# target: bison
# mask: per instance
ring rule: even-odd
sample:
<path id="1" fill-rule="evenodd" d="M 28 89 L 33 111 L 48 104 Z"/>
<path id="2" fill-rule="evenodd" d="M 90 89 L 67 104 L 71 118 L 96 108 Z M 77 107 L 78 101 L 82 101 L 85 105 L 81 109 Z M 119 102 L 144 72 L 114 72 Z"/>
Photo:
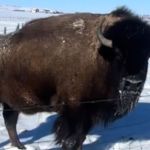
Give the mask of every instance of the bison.
<path id="1" fill-rule="evenodd" d="M 123 116 L 133 109 L 138 100 L 143 88 L 146 77 L 148 64 L 148 59 L 150 55 L 150 26 L 138 16 L 134 14 L 126 8 L 122 7 L 115 10 L 107 14 L 78 13 L 72 14 L 67 14 L 40 19 L 35 20 L 28 23 L 21 29 L 14 33 L 1 38 L 0 43 L 0 101 L 3 106 L 3 115 L 6 127 L 12 144 L 20 149 L 25 149 L 24 145 L 19 140 L 16 130 L 16 125 L 19 113 L 20 112 L 28 114 L 45 111 L 49 112 L 54 111 L 58 113 L 58 117 L 54 125 L 54 130 L 56 134 L 56 142 L 62 145 L 62 150 L 81 150 L 83 141 L 85 140 L 86 135 L 93 126 L 97 123 L 101 123 L 106 125 Z"/>

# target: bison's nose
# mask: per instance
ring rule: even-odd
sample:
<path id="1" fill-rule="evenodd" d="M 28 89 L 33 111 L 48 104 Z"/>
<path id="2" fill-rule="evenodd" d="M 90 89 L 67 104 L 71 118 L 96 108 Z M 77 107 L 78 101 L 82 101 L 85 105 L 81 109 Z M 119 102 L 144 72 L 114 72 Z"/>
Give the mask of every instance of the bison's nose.
<path id="1" fill-rule="evenodd" d="M 143 87 L 144 81 L 144 80 L 136 78 L 137 77 L 130 77 L 132 76 L 124 78 L 123 79 L 121 85 L 122 83 L 121 87 L 122 86 L 120 90 L 123 91 L 127 91 L 134 94 L 135 92 L 135 94 L 139 92 L 141 92 L 141 88 Z"/>
<path id="2" fill-rule="evenodd" d="M 130 83 L 131 84 L 137 84 L 142 82 L 142 80 L 136 79 L 125 78 L 124 80 Z"/>
<path id="3" fill-rule="evenodd" d="M 121 116 L 127 113 L 132 110 L 137 102 L 138 102 L 140 94 L 141 94 L 144 84 L 146 76 L 146 70 L 142 70 L 141 72 L 135 75 L 125 76 L 127 77 L 122 78 L 121 83 L 120 81 L 119 94 L 119 100 L 117 102 L 117 106 L 118 106 L 116 114 L 117 115 Z"/>
<path id="4" fill-rule="evenodd" d="M 120 99 L 123 101 L 130 101 L 131 98 L 134 102 L 134 99 L 137 99 L 141 93 L 141 91 L 142 91 L 145 80 L 145 77 L 143 78 L 144 77 L 138 74 L 136 77 L 136 75 L 132 76 L 128 76 L 123 78 L 120 84 L 120 88 L 119 91 L 120 95 Z"/>

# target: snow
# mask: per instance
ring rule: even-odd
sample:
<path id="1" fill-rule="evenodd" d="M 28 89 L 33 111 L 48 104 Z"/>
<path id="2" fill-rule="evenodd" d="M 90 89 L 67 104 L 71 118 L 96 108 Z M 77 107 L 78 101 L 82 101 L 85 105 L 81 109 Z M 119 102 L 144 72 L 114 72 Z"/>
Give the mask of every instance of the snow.
<path id="1" fill-rule="evenodd" d="M 7 27 L 7 33 L 9 33 L 15 31 L 18 24 L 20 25 L 20 27 L 24 25 L 25 23 L 30 21 L 31 20 L 39 18 L 47 17 L 52 15 L 53 14 L 39 13 L 32 13 L 28 11 L 25 12 L 11 11 L 16 9 L 16 7 L 0 6 L 0 34 L 3 34 L 4 32 L 4 27 Z M 24 10 L 27 10 L 27 8 L 25 9 L 24 7 Z M 19 9 L 18 7 L 17 9 Z"/>
<path id="2" fill-rule="evenodd" d="M 150 68 L 149 66 L 147 78 L 142 95 L 138 104 L 134 110 L 129 114 L 113 123 L 106 128 L 101 127 L 103 126 L 98 125 L 93 128 L 87 136 L 83 146 L 83 150 L 142 150 L 148 150 L 150 146 L 150 134 L 149 130 L 150 126 L 150 100 L 149 102 L 150 96 Z M 20 140 L 26 146 L 27 150 L 59 150 L 61 147 L 54 142 L 55 136 L 53 132 L 53 126 L 54 122 L 57 117 L 57 113 L 37 113 L 37 114 L 29 116 L 22 114 L 19 117 L 17 128 Z M 9 33 L 15 30 L 18 23 L 21 24 L 33 19 L 37 18 L 46 17 L 50 14 L 37 13 L 21 12 L 16 12 L 12 11 L 13 8 L 9 9 L 4 7 L 0 9 L 0 34 L 5 26 L 9 29 Z M 17 148 L 11 146 L 9 140 L 7 132 L 4 123 L 2 115 L 2 109 L 0 106 L 0 150 L 17 150 Z"/>

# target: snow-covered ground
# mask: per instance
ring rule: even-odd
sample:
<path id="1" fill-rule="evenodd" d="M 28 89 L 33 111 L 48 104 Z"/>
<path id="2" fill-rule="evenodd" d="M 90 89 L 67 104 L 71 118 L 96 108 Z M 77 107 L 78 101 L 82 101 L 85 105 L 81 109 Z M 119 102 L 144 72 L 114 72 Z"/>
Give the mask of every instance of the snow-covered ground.
<path id="1" fill-rule="evenodd" d="M 7 33 L 9 33 L 15 30 L 16 30 L 17 25 L 19 24 L 20 27 L 26 23 L 27 22 L 34 19 L 39 18 L 47 17 L 51 15 L 52 14 L 41 13 L 37 13 L 25 12 L 21 12 L 13 11 L 11 10 L 16 8 L 12 7 L 5 7 L 0 6 L 0 34 L 3 34 L 4 33 L 4 29 L 6 26 L 7 30 Z"/>
<path id="2" fill-rule="evenodd" d="M 84 150 L 149 150 L 150 144 L 150 66 L 149 68 L 146 83 L 140 101 L 134 110 L 126 116 L 110 125 L 108 128 L 104 128 L 99 125 L 93 128 L 89 134 L 88 134 L 83 147 Z M 52 130 L 53 124 L 58 115 L 54 113 L 48 114 L 50 113 L 38 113 L 32 116 L 28 116 L 21 114 L 18 122 L 17 127 L 18 133 L 21 140 L 24 143 L 28 150 L 60 150 L 59 145 L 55 145 L 54 138 L 55 136 Z M 50 14 L 36 13 L 14 12 L 12 10 L 3 8 L 4 9 L 0 9 L 0 34 L 5 26 L 11 31 L 15 30 L 18 23 L 22 24 L 30 20 L 41 17 L 46 17 Z M 11 147 L 6 130 L 4 124 L 2 116 L 2 109 L 0 106 L 0 150 L 7 150 L 5 149 L 14 150 L 18 149 Z"/>

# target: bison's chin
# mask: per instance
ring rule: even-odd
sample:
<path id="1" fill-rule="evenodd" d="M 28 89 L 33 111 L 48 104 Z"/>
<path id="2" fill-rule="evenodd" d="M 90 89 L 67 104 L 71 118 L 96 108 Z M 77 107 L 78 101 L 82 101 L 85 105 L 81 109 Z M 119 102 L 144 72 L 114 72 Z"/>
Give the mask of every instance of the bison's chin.
<path id="1" fill-rule="evenodd" d="M 147 68 L 145 68 L 141 70 L 140 73 L 136 74 L 137 75 L 132 75 L 124 77 L 120 83 L 119 94 L 119 100 L 117 102 L 117 108 L 115 114 L 116 117 L 120 117 L 131 111 L 135 106 L 138 101 L 143 88 L 144 84 L 146 78 Z"/>

